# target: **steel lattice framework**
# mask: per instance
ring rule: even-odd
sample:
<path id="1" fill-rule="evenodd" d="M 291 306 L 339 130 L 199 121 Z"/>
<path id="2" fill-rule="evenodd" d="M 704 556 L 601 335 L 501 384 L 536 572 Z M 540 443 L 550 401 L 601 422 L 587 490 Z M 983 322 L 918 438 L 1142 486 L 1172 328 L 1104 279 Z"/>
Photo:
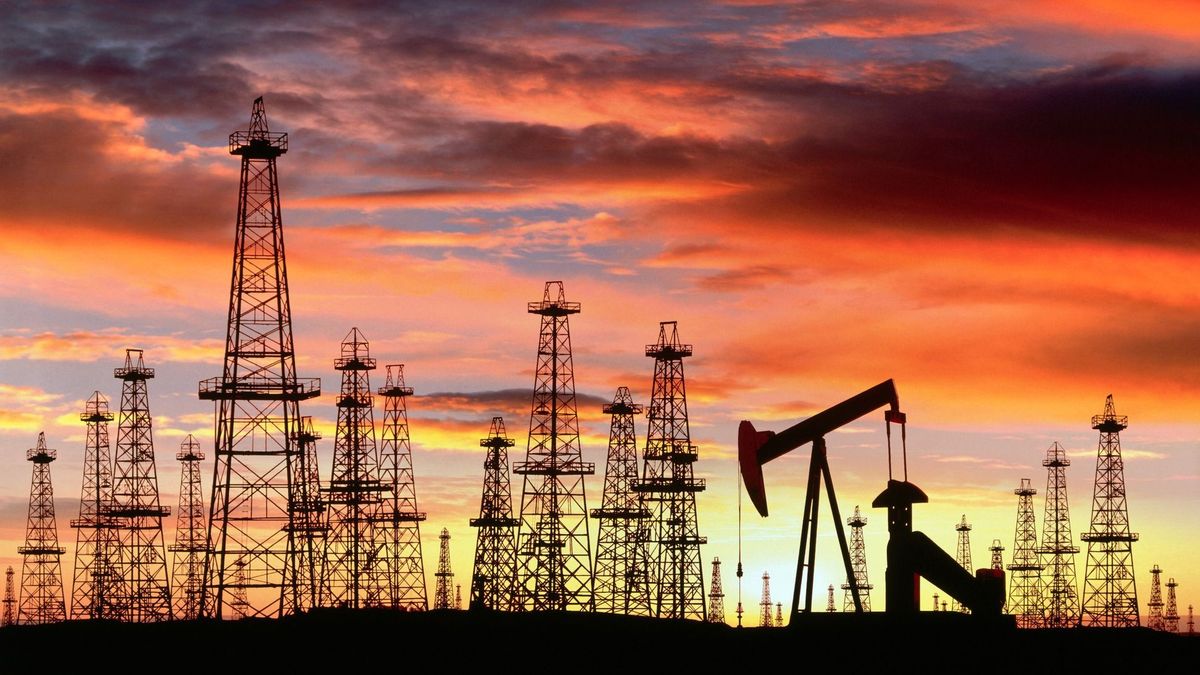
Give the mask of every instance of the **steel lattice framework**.
<path id="1" fill-rule="evenodd" d="M 300 401 L 320 395 L 320 379 L 297 379 L 276 163 L 277 158 L 287 151 L 287 133 L 270 133 L 262 98 L 254 101 L 249 129 L 231 134 L 229 152 L 242 160 L 223 374 L 200 383 L 199 398 L 216 402 L 214 475 L 209 516 L 209 540 L 215 549 L 206 562 L 202 616 L 221 616 L 228 592 L 236 588 L 255 589 L 247 610 L 254 616 L 279 616 L 311 607 L 313 585 L 298 573 L 306 563 L 298 561 L 295 491 L 306 474 L 302 450 L 296 441 Z M 243 582 L 236 583 L 232 575 L 239 559 Z"/>
<path id="2" fill-rule="evenodd" d="M 250 611 L 245 574 L 246 561 L 244 556 L 238 559 L 234 564 L 234 582 L 232 586 L 230 608 L 233 614 L 234 619 L 242 619 L 247 617 Z"/>
<path id="3" fill-rule="evenodd" d="M 311 416 L 302 416 L 293 431 L 293 442 L 300 454 L 298 477 L 289 507 L 290 519 L 288 526 L 293 536 L 293 553 L 288 560 L 288 579 L 295 579 L 299 606 L 307 608 L 325 606 L 328 596 L 324 573 L 325 540 L 329 529 L 327 509 L 322 492 L 315 444 L 322 436 L 315 430 Z"/>
<path id="4" fill-rule="evenodd" d="M 1147 604 L 1148 612 L 1147 627 L 1153 630 L 1161 631 L 1165 629 L 1163 617 L 1163 604 L 1160 579 L 1161 569 L 1156 563 L 1150 571 L 1151 575 L 1151 587 L 1150 598 Z"/>
<path id="5" fill-rule="evenodd" d="M 438 570 L 435 574 L 436 580 L 434 603 L 433 609 L 452 609 L 451 589 L 454 575 L 452 571 L 449 550 L 450 534 L 447 528 L 443 528 L 439 536 L 439 559 Z"/>
<path id="6" fill-rule="evenodd" d="M 1170 578 L 1166 584 L 1167 590 L 1167 597 L 1166 610 L 1163 618 L 1164 622 L 1164 630 L 1173 633 L 1177 633 L 1179 628 L 1179 617 L 1176 593 L 1176 589 L 1178 585 L 1174 578 Z"/>
<path id="7" fill-rule="evenodd" d="M 865 542 L 863 534 L 863 529 L 867 523 L 866 517 L 862 516 L 858 505 L 856 505 L 853 515 L 847 519 L 847 525 L 851 528 L 850 553 L 854 580 L 847 580 L 842 586 L 844 594 L 842 611 L 847 612 L 855 611 L 855 607 L 851 585 L 852 581 L 857 584 L 862 611 L 871 612 L 870 597 L 870 591 L 874 588 L 869 582 L 865 551 Z"/>
<path id="8" fill-rule="evenodd" d="M 114 417 L 109 411 L 108 400 L 97 390 L 87 401 L 79 418 L 87 425 L 79 516 L 69 524 L 77 530 L 76 551 L 72 590 L 71 616 L 75 619 L 119 619 L 117 600 L 121 595 L 115 562 L 119 520 L 110 515 L 113 485 L 108 424 Z"/>
<path id="9" fill-rule="evenodd" d="M 834 585 L 829 583 L 827 591 L 827 602 L 826 611 L 831 613 L 836 611 L 835 592 Z M 777 623 L 782 624 L 782 618 L 781 603 L 776 603 L 779 609 L 777 613 Z"/>
<path id="10" fill-rule="evenodd" d="M 647 565 L 645 520 L 649 515 L 633 488 L 638 484 L 639 472 L 634 416 L 642 413 L 642 406 L 634 403 L 628 387 L 617 388 L 612 403 L 602 406 L 603 413 L 611 415 L 610 430 L 603 496 L 601 508 L 592 510 L 591 517 L 599 519 L 594 582 L 595 609 L 599 612 L 648 617 L 651 611 Z"/>
<path id="11" fill-rule="evenodd" d="M 1078 599 L 1076 588 L 1075 555 L 1080 550 L 1073 542 L 1069 513 L 1065 467 L 1071 465 L 1065 450 L 1058 442 L 1054 442 L 1047 450 L 1043 466 L 1047 467 L 1047 481 L 1041 545 L 1038 550 L 1044 570 L 1044 594 L 1046 614 L 1046 627 L 1055 628 L 1075 626 L 1078 621 Z"/>
<path id="12" fill-rule="evenodd" d="M 711 581 L 708 600 L 708 611 L 707 622 L 721 624 L 725 624 L 724 596 L 721 574 L 721 562 L 719 557 L 714 557 L 712 564 Z"/>
<path id="13" fill-rule="evenodd" d="M 176 457 L 181 463 L 181 477 L 175 542 L 168 549 L 174 553 L 172 572 L 174 615 L 176 619 L 189 620 L 198 618 L 203 592 L 203 576 L 204 562 L 211 549 L 209 545 L 204 519 L 204 502 L 201 481 L 200 463 L 205 457 L 197 440 L 190 433 L 182 442 Z"/>
<path id="14" fill-rule="evenodd" d="M 43 431 L 38 437 L 36 447 L 27 450 L 27 458 L 33 465 L 25 544 L 17 549 L 23 557 L 23 566 L 17 623 L 24 625 L 44 624 L 63 621 L 67 619 L 59 557 L 66 551 L 59 544 L 55 518 L 53 491 L 49 466 L 57 457 L 57 451 L 46 447 L 45 436 Z"/>
<path id="15" fill-rule="evenodd" d="M 14 571 L 12 566 L 7 566 L 5 574 L 5 586 L 3 600 L 3 613 L 0 617 L 0 627 L 14 626 L 16 617 L 15 612 L 16 600 L 14 578 Z"/>
<path id="16" fill-rule="evenodd" d="M 772 613 L 772 604 L 770 586 L 770 573 L 764 572 L 762 576 L 762 590 L 760 604 L 760 611 L 759 626 L 769 628 L 774 627 L 774 623 Z"/>
<path id="17" fill-rule="evenodd" d="M 370 357 L 368 341 L 357 328 L 352 328 L 341 344 L 340 357 L 334 361 L 334 368 L 342 373 L 341 390 L 337 399 L 338 418 L 333 461 L 326 499 L 330 507 L 330 529 L 326 540 L 325 575 L 332 606 L 356 608 L 386 605 L 388 562 L 380 554 L 375 528 L 383 502 L 383 493 L 389 489 L 380 482 L 369 373 L 376 368 L 376 360 Z"/>
<path id="18" fill-rule="evenodd" d="M 657 617 L 704 620 L 706 616 L 700 545 L 708 541 L 699 535 L 695 495 L 705 489 L 705 481 L 693 477 L 693 466 L 698 456 L 697 448 L 690 441 L 683 359 L 693 354 L 693 347 L 680 341 L 676 321 L 660 322 L 658 343 L 645 346 L 645 355 L 655 360 L 642 481 L 636 486 L 649 513 L 650 541 L 656 545 L 649 558 L 653 560 L 654 610 Z"/>
<path id="19" fill-rule="evenodd" d="M 1044 606 L 1042 598 L 1041 579 L 1042 566 L 1038 559 L 1037 548 L 1036 518 L 1033 507 L 1033 497 L 1037 492 L 1031 485 L 1030 479 L 1022 477 L 1020 487 L 1013 491 L 1018 497 L 1018 508 L 1012 561 L 1007 569 L 1012 572 L 1008 605 L 1009 611 L 1016 616 L 1017 626 L 1023 628 L 1040 628 L 1044 626 Z"/>
<path id="20" fill-rule="evenodd" d="M 526 459 L 514 466 L 514 474 L 524 476 L 519 525 L 516 601 L 515 609 L 592 611 L 593 607 L 591 558 L 584 477 L 594 473 L 594 464 L 581 459 L 569 323 L 569 316 L 580 312 L 580 303 L 566 301 L 562 281 L 550 281 L 545 283 L 543 300 L 528 303 L 528 312 L 541 317 L 537 361 Z"/>
<path id="21" fill-rule="evenodd" d="M 428 609 L 420 534 L 420 522 L 426 519 L 426 514 L 418 510 L 406 402 L 407 397 L 413 395 L 413 389 L 405 385 L 403 364 L 386 365 L 386 384 L 376 392 L 384 399 L 384 414 L 380 438 L 379 477 L 382 485 L 390 490 L 390 494 L 384 497 L 375 526 L 377 549 L 388 569 L 384 587 L 384 605 L 407 611 L 422 611 Z"/>
<path id="22" fill-rule="evenodd" d="M 488 437 L 480 439 L 480 446 L 487 449 L 484 465 L 484 477 L 479 516 L 470 520 L 470 526 L 478 528 L 470 592 L 470 609 L 487 609 L 508 611 L 514 608 L 514 573 L 517 562 L 515 529 L 520 522 L 512 516 L 512 508 L 507 450 L 515 442 L 507 437 L 502 416 L 492 418 Z"/>
<path id="23" fill-rule="evenodd" d="M 155 376 L 154 369 L 145 367 L 142 349 L 127 349 L 124 367 L 114 369 L 114 377 L 122 381 L 122 395 L 113 465 L 113 501 L 109 515 L 120 520 L 115 560 L 120 581 L 119 610 L 122 620 L 138 623 L 166 621 L 171 618 L 171 603 L 162 519 L 171 513 L 169 508 L 161 506 L 157 479 L 147 381 Z"/>
<path id="24" fill-rule="evenodd" d="M 957 534 L 956 561 L 959 565 L 969 573 L 974 575 L 969 534 L 972 528 L 967 522 L 965 518 L 965 514 L 962 514 L 960 521 L 955 527 Z M 964 613 L 970 613 L 969 609 L 959 603 L 957 599 L 953 599 L 951 605 L 952 610 Z"/>
<path id="25" fill-rule="evenodd" d="M 1104 413 L 1092 417 L 1092 428 L 1100 431 L 1090 530 L 1080 535 L 1088 549 L 1080 621 L 1084 625 L 1116 627 L 1139 625 L 1139 612 L 1133 563 L 1132 544 L 1139 535 L 1130 531 L 1119 433 L 1128 426 L 1128 417 L 1116 415 L 1111 393 L 1106 399 Z"/>
<path id="26" fill-rule="evenodd" d="M 990 555 L 990 568 L 997 570 L 1003 570 L 1003 551 L 1005 550 L 999 539 L 994 539 L 991 546 L 989 547 Z"/>

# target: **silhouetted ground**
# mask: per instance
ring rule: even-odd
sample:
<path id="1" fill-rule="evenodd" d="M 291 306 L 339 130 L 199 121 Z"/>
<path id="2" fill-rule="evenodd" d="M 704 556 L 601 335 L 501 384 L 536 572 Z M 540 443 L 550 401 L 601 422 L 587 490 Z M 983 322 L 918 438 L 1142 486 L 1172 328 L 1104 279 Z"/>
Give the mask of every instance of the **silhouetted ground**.
<path id="1" fill-rule="evenodd" d="M 215 673 L 310 671 L 318 667 L 338 675 L 342 667 L 377 667 L 382 675 L 420 668 L 411 658 L 436 659 L 431 668 L 448 672 L 488 668 L 494 672 L 540 675 L 559 662 L 567 672 L 657 672 L 674 675 L 681 666 L 702 673 L 725 667 L 737 675 L 776 669 L 781 673 L 841 670 L 846 673 L 879 672 L 1007 672 L 1013 675 L 1056 671 L 1065 675 L 1089 668 L 1095 673 L 1131 674 L 1170 667 L 1193 673 L 1200 662 L 1200 637 L 1160 633 L 1142 629 L 1080 629 L 1027 631 L 951 613 L 923 613 L 917 621 L 897 622 L 880 612 L 859 617 L 840 613 L 813 615 L 786 629 L 736 628 L 698 623 L 572 613 L 504 614 L 443 611 L 404 614 L 386 611 L 322 610 L 281 620 L 203 621 L 142 625 L 83 622 L 0 629 L 0 673 L 28 672 L 22 666 L 40 661 L 53 673 L 95 659 L 97 672 L 129 674 L 209 671 Z"/>

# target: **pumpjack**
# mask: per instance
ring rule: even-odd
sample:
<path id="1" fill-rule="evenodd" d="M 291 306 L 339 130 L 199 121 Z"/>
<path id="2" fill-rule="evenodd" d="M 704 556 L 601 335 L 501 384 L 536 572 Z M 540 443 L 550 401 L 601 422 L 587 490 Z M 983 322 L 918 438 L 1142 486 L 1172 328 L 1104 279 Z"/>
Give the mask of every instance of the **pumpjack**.
<path id="1" fill-rule="evenodd" d="M 831 432 L 883 407 L 887 438 L 888 480 L 886 488 L 873 500 L 873 508 L 887 508 L 889 538 L 885 582 L 886 611 L 888 615 L 914 615 L 919 611 L 920 583 L 922 576 L 970 609 L 975 616 L 1000 616 L 1004 602 L 1005 584 L 1003 571 L 990 568 L 977 569 L 974 577 L 924 534 L 912 528 L 912 505 L 929 501 L 927 494 L 908 480 L 906 442 L 907 415 L 900 410 L 899 396 L 891 378 L 782 431 L 758 431 L 750 421 L 741 421 L 738 434 L 740 471 L 749 497 L 761 516 L 769 515 L 762 465 L 810 443 L 812 447 L 803 516 L 796 579 L 792 597 L 792 618 L 801 613 L 811 613 L 817 536 L 818 509 L 822 482 L 826 489 L 847 578 L 856 612 L 863 611 L 831 476 L 824 437 Z M 894 478 L 891 441 L 893 425 L 899 425 L 903 471 L 901 481 Z M 799 601 L 803 589 L 804 604 Z"/>

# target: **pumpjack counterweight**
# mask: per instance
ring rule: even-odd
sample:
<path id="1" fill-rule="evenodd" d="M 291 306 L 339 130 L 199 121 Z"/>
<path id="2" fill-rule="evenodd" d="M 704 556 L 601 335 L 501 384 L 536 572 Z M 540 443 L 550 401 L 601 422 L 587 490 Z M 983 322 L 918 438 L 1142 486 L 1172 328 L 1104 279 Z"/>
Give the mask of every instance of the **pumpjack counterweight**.
<path id="1" fill-rule="evenodd" d="M 204 520 L 204 510 L 200 463 L 205 457 L 197 440 L 190 433 L 183 441 L 176 457 L 181 463 L 181 476 L 177 526 L 175 543 L 168 548 L 174 553 L 172 577 L 173 586 L 174 615 L 178 620 L 198 619 L 203 591 L 203 568 L 206 557 L 211 552 Z"/>
<path id="2" fill-rule="evenodd" d="M 542 317 L 526 460 L 514 466 L 514 474 L 524 476 L 518 537 L 517 606 L 531 611 L 562 610 L 589 611 L 593 610 L 592 573 L 584 476 L 594 474 L 594 463 L 582 461 L 580 447 L 568 316 L 580 312 L 580 303 L 566 301 L 562 281 L 546 282 L 542 300 L 529 303 L 528 312 Z"/>
<path id="3" fill-rule="evenodd" d="M 612 404 L 603 405 L 603 412 L 611 415 L 610 432 L 602 506 L 591 511 L 591 517 L 599 519 L 594 583 L 595 609 L 599 612 L 638 616 L 650 615 L 650 593 L 647 563 L 645 522 L 649 515 L 635 490 L 639 476 L 636 435 L 634 417 L 642 412 L 642 406 L 634 403 L 628 387 L 617 388 Z"/>
<path id="4" fill-rule="evenodd" d="M 97 390 L 87 401 L 79 419 L 87 424 L 79 518 L 69 522 L 77 531 L 75 563 L 72 590 L 71 616 L 75 619 L 119 619 L 117 600 L 121 594 L 116 562 L 119 520 L 110 515 L 113 485 L 108 423 L 114 419 L 105 397 Z"/>
<path id="5" fill-rule="evenodd" d="M 124 367 L 114 369 L 114 377 L 122 381 L 122 395 L 113 472 L 113 502 L 107 515 L 119 519 L 116 561 L 121 593 L 117 601 L 121 619 L 135 623 L 170 621 L 172 609 L 162 520 L 171 513 L 169 508 L 161 506 L 157 477 L 147 381 L 155 376 L 154 369 L 145 367 L 142 349 L 127 349 Z"/>
<path id="6" fill-rule="evenodd" d="M 512 514 L 512 503 L 507 449 L 515 444 L 507 437 L 502 416 L 493 417 L 488 436 L 480 440 L 480 446 L 486 449 L 484 477 L 479 516 L 469 521 L 471 527 L 478 528 L 470 592 L 470 609 L 485 609 L 507 611 L 514 609 L 514 581 L 513 574 L 517 564 L 516 531 L 519 522 Z"/>
<path id="7" fill-rule="evenodd" d="M 55 518 L 53 491 L 49 466 L 57 457 L 57 451 L 46 447 L 45 436 L 43 431 L 38 437 L 36 447 L 28 450 L 26 457 L 33 465 L 25 544 L 17 549 L 23 557 L 23 565 L 18 617 L 16 622 L 22 625 L 34 625 L 60 622 L 67 619 L 59 557 L 66 551 L 59 544 Z M 7 604 L 5 612 L 11 612 L 11 604 Z"/>
<path id="8" fill-rule="evenodd" d="M 1038 550 L 1043 568 L 1043 583 L 1046 614 L 1046 628 L 1059 628 L 1075 626 L 1078 621 L 1079 602 L 1076 589 L 1075 555 L 1080 549 L 1073 543 L 1068 502 L 1065 467 L 1071 464 L 1065 450 L 1058 442 L 1054 442 L 1047 450 L 1043 465 L 1047 467 L 1047 482 L 1041 546 Z"/>
<path id="9" fill-rule="evenodd" d="M 241 157 L 241 172 L 223 374 L 200 383 L 199 398 L 215 401 L 215 464 L 208 524 L 213 553 L 206 560 L 202 617 L 220 617 L 232 591 L 244 588 L 248 593 L 246 611 L 252 616 L 280 616 L 305 610 L 313 605 L 314 582 L 301 574 L 307 565 L 297 544 L 306 541 L 297 526 L 299 484 L 307 474 L 303 450 L 297 442 L 300 401 L 320 396 L 320 379 L 297 379 L 276 159 L 288 150 L 287 133 L 270 132 L 261 96 L 254 101 L 249 129 L 230 135 L 230 154 Z"/>
<path id="10" fill-rule="evenodd" d="M 1092 428 L 1100 431 L 1090 529 L 1081 535 L 1088 548 L 1080 621 L 1082 625 L 1112 627 L 1139 626 L 1139 610 L 1131 544 L 1138 539 L 1138 534 L 1131 532 L 1127 503 L 1119 433 L 1128 427 L 1128 417 L 1116 415 L 1111 393 L 1106 399 L 1104 413 L 1092 417 Z"/>

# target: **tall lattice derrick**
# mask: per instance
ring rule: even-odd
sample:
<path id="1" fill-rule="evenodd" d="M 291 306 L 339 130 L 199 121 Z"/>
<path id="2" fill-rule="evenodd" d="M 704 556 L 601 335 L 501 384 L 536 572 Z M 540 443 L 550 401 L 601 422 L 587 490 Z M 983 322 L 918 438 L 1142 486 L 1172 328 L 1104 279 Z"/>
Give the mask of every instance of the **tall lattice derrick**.
<path id="1" fill-rule="evenodd" d="M 784 627 L 784 622 L 781 602 L 776 602 L 775 609 L 776 612 L 775 615 L 774 623 L 776 627 Z"/>
<path id="2" fill-rule="evenodd" d="M 1040 628 L 1044 626 L 1044 606 L 1042 598 L 1041 577 L 1042 566 L 1038 560 L 1037 549 L 1036 519 L 1033 507 L 1033 497 L 1037 491 L 1031 485 L 1030 479 L 1022 477 L 1020 487 L 1013 491 L 1018 497 L 1018 509 L 1012 561 L 1008 567 L 1012 573 L 1008 605 L 1009 612 L 1016 616 L 1017 626 L 1023 628 Z"/>
<path id="3" fill-rule="evenodd" d="M 970 532 L 972 528 L 967 522 L 963 513 L 959 523 L 955 527 L 957 534 L 956 562 L 971 574 L 974 574 L 971 552 L 970 539 Z M 951 608 L 955 611 L 959 611 L 963 613 L 969 613 L 969 611 L 965 606 L 960 604 L 957 599 L 952 599 Z"/>
<path id="4" fill-rule="evenodd" d="M 114 377 L 122 381 L 122 398 L 118 421 L 118 433 L 113 465 L 113 502 L 109 515 L 119 519 L 116 562 L 121 592 L 117 602 L 122 620 L 138 623 L 170 620 L 172 611 L 162 519 L 170 513 L 170 508 L 161 506 L 157 479 L 147 381 L 155 376 L 154 369 L 145 367 L 142 349 L 127 349 L 124 367 L 114 369 Z"/>
<path id="5" fill-rule="evenodd" d="M 826 611 L 831 613 L 836 611 L 835 592 L 834 585 L 829 583 L 827 591 L 827 604 Z M 777 618 L 781 625 L 782 623 L 781 602 L 779 605 L 779 612 Z"/>
<path id="6" fill-rule="evenodd" d="M 244 556 L 239 558 L 234 564 L 234 582 L 232 586 L 231 593 L 232 598 L 230 606 L 234 619 L 241 619 L 245 618 L 249 615 L 250 611 L 245 575 L 246 560 Z"/>
<path id="7" fill-rule="evenodd" d="M 405 385 L 403 364 L 386 365 L 386 383 L 377 393 L 384 399 L 384 416 L 380 436 L 379 478 L 382 486 L 390 490 L 381 505 L 375 525 L 376 547 L 388 570 L 384 592 L 384 606 L 410 611 L 427 609 L 427 602 L 419 523 L 426 519 L 426 513 L 418 511 L 406 403 L 406 397 L 413 395 L 413 389 Z"/>
<path id="8" fill-rule="evenodd" d="M 863 612 L 871 612 L 870 597 L 870 591 L 874 587 L 869 583 L 863 529 L 867 523 L 866 517 L 862 516 L 858 505 L 856 505 L 853 515 L 847 519 L 847 525 L 851 528 L 850 551 L 853 579 L 849 579 L 842 586 L 844 593 L 842 611 L 847 612 L 855 611 L 851 582 L 856 583 Z"/>
<path id="9" fill-rule="evenodd" d="M 517 562 L 515 529 L 520 522 L 513 517 L 507 449 L 515 444 L 507 437 L 502 416 L 492 417 L 489 436 L 480 440 L 480 446 L 487 449 L 484 465 L 484 477 L 479 516 L 469 521 L 471 527 L 478 528 L 470 591 L 470 608 L 508 611 L 514 608 L 514 573 Z"/>
<path id="10" fill-rule="evenodd" d="M 297 379 L 276 162 L 288 149 L 287 134 L 270 132 L 261 97 L 254 101 L 249 129 L 230 135 L 230 153 L 242 159 L 223 375 L 200 382 L 199 398 L 215 402 L 215 463 L 208 525 L 213 554 L 206 559 L 202 616 L 219 617 L 233 588 L 253 589 L 248 610 L 253 616 L 278 616 L 307 609 L 312 601 L 311 586 L 296 570 L 304 569 L 303 561 L 297 562 L 295 492 L 304 476 L 302 450 L 296 440 L 300 401 L 320 396 L 320 379 Z M 234 587 L 234 565 L 241 559 L 242 584 Z"/>
<path id="11" fill-rule="evenodd" d="M 762 590 L 760 604 L 760 613 L 759 626 L 769 628 L 774 626 L 772 612 L 772 604 L 770 586 L 770 576 L 768 572 L 764 572 L 762 576 Z"/>
<path id="12" fill-rule="evenodd" d="M 721 574 L 721 562 L 719 557 L 714 557 L 712 564 L 711 582 L 708 600 L 709 601 L 707 621 L 711 623 L 725 624 L 724 595 Z"/>
<path id="13" fill-rule="evenodd" d="M 1046 616 L 1046 627 L 1055 628 L 1075 626 L 1078 622 L 1078 600 L 1076 589 L 1075 555 L 1080 549 L 1073 543 L 1069 511 L 1065 468 L 1071 464 L 1065 450 L 1058 442 L 1054 442 L 1047 450 L 1043 466 L 1047 467 L 1047 481 L 1041 545 L 1038 550 L 1044 570 L 1043 581 Z"/>
<path id="14" fill-rule="evenodd" d="M 994 539 L 991 546 L 989 547 L 990 557 L 990 567 L 995 570 L 1001 570 L 1004 568 L 1003 559 L 1003 552 L 1005 549 L 1002 545 L 1000 539 Z"/>
<path id="15" fill-rule="evenodd" d="M 376 366 L 375 360 L 369 356 L 369 343 L 357 328 L 352 328 L 341 344 L 341 354 L 333 366 L 342 373 L 341 391 L 337 399 L 338 418 L 333 461 L 327 492 L 327 502 L 330 506 L 330 529 L 326 541 L 325 574 L 332 606 L 356 608 L 387 605 L 388 579 L 387 560 L 379 556 L 374 530 L 387 488 L 380 481 L 369 374 Z"/>
<path id="16" fill-rule="evenodd" d="M 697 449 L 690 441 L 683 359 L 693 354 L 693 346 L 680 342 L 676 321 L 661 322 L 657 344 L 646 345 L 645 354 L 655 361 L 644 462 L 643 477 L 637 488 L 651 515 L 649 538 L 656 548 L 649 557 L 653 561 L 654 613 L 661 618 L 704 619 L 706 615 L 700 546 L 707 540 L 699 535 L 695 495 L 705 489 L 705 480 L 693 478 L 693 466 L 698 457 Z"/>
<path id="17" fill-rule="evenodd" d="M 172 571 L 174 615 L 176 619 L 189 620 L 198 618 L 203 592 L 203 574 L 204 562 L 210 550 L 204 519 L 204 504 L 199 463 L 205 458 L 197 440 L 190 433 L 182 442 L 176 457 L 181 463 L 181 475 L 177 525 L 175 541 L 169 548 L 174 554 Z"/>
<path id="18" fill-rule="evenodd" d="M 1139 625 L 1139 612 L 1131 544 L 1138 539 L 1138 534 L 1131 532 L 1128 513 L 1119 434 L 1128 426 L 1128 417 L 1116 415 L 1111 393 L 1106 399 L 1104 413 L 1092 417 L 1092 428 L 1100 431 L 1090 530 L 1080 535 L 1088 549 L 1080 621 L 1084 625 L 1118 627 Z"/>
<path id="19" fill-rule="evenodd" d="M 1178 585 L 1174 578 L 1170 578 L 1166 584 L 1167 592 L 1166 610 L 1163 617 L 1164 623 L 1164 630 L 1173 633 L 1177 633 L 1179 628 L 1179 617 L 1176 593 L 1176 589 Z"/>
<path id="20" fill-rule="evenodd" d="M 1164 630 L 1163 609 L 1163 604 L 1160 581 L 1161 569 L 1156 563 L 1150 570 L 1151 576 L 1151 589 L 1150 598 L 1147 604 L 1148 614 L 1147 627 L 1153 630 Z"/>
<path id="21" fill-rule="evenodd" d="M 15 610 L 16 604 L 16 600 L 14 578 L 14 571 L 12 566 L 7 566 L 5 574 L 5 584 L 3 600 L 3 613 L 0 617 L 0 626 L 5 627 L 14 625 L 16 617 Z"/>
<path id="22" fill-rule="evenodd" d="M 638 482 L 639 472 L 634 416 L 642 413 L 642 406 L 634 403 L 628 387 L 617 388 L 612 404 L 603 405 L 603 413 L 611 415 L 610 430 L 602 506 L 590 513 L 599 520 L 594 582 L 595 611 L 626 615 L 645 616 L 651 612 L 644 523 L 649 514 L 634 489 Z"/>
<path id="23" fill-rule="evenodd" d="M 115 417 L 109 411 L 108 400 L 97 390 L 87 401 L 79 418 L 87 425 L 79 516 L 69 524 L 77 530 L 75 562 L 72 589 L 71 616 L 75 619 L 119 619 L 117 600 L 121 595 L 115 560 L 119 520 L 110 515 L 113 489 L 108 423 Z"/>
<path id="24" fill-rule="evenodd" d="M 452 609 L 451 589 L 454 575 L 452 571 L 449 550 L 450 534 L 447 528 L 443 528 L 439 536 L 439 559 L 438 570 L 435 574 L 436 581 L 434 603 L 433 609 Z"/>
<path id="25" fill-rule="evenodd" d="M 593 607 L 591 558 L 584 477 L 594 473 L 594 464 L 582 461 L 580 446 L 568 316 L 580 312 L 580 303 L 566 301 L 562 281 L 546 282 L 542 300 L 528 303 L 528 313 L 541 316 L 538 352 L 526 460 L 514 466 L 514 473 L 524 477 L 521 502 L 517 573 L 517 608 L 529 610 L 573 610 L 591 611 Z"/>
<path id="26" fill-rule="evenodd" d="M 287 558 L 289 588 L 294 588 L 296 596 L 295 606 L 307 608 L 326 606 L 328 593 L 324 572 L 326 537 L 329 529 L 327 509 L 322 491 L 315 444 L 322 436 L 315 430 L 311 416 L 303 416 L 293 428 L 292 439 L 299 452 L 297 476 L 288 509 L 291 518 L 285 527 L 291 531 L 293 539 L 293 554 Z M 245 559 L 239 569 L 244 575 Z"/>
<path id="27" fill-rule="evenodd" d="M 461 584 L 456 584 L 455 587 L 454 610 L 462 610 Z"/>
<path id="28" fill-rule="evenodd" d="M 66 551 L 59 544 L 55 518 L 53 494 L 49 464 L 57 459 L 57 451 L 46 447 L 45 436 L 43 431 L 38 437 L 36 447 L 27 450 L 27 458 L 33 465 L 25 544 L 17 549 L 23 557 L 20 600 L 17 623 L 27 625 L 61 622 L 67 619 L 59 557 Z"/>

